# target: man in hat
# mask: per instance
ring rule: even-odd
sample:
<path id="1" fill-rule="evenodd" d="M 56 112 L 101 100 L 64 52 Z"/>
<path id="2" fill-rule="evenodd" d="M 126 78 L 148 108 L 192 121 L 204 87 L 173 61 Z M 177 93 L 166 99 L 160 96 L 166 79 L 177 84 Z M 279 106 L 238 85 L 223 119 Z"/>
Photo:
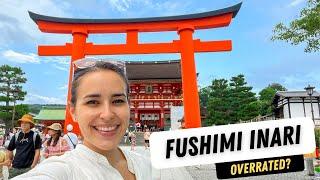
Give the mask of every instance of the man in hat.
<path id="1" fill-rule="evenodd" d="M 22 174 L 35 167 L 39 160 L 40 155 L 41 141 L 40 136 L 31 130 L 32 127 L 34 127 L 33 117 L 28 114 L 24 114 L 22 118 L 17 121 L 20 123 L 21 131 L 17 132 L 11 139 L 9 145 L 7 149 L 7 155 L 8 159 L 7 161 L 7 165 L 13 167 L 9 171 L 10 179 L 18 175 Z M 13 150 L 16 149 L 15 157 L 13 155 Z"/>

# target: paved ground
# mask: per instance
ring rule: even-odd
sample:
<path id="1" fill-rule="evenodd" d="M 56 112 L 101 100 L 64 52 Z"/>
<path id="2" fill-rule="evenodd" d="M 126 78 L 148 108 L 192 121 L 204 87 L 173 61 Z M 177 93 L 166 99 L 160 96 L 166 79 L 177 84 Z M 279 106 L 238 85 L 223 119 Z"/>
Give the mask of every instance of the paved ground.
<path id="1" fill-rule="evenodd" d="M 153 180 L 211 180 L 218 179 L 216 176 L 216 169 L 214 163 L 213 165 L 209 165 L 191 166 L 187 167 L 173 168 L 161 170 L 153 169 Z M 306 171 L 300 171 L 302 172 L 287 173 L 259 176 L 255 176 L 242 178 L 238 178 L 230 179 L 231 180 L 236 180 L 240 179 L 249 180 L 305 180 L 318 179 L 320 180 L 320 175 L 312 177 L 308 176 Z M 145 149 L 143 146 L 138 146 L 135 151 L 146 156 L 150 157 L 150 151 Z M 125 146 L 123 147 L 128 149 L 131 147 Z"/>

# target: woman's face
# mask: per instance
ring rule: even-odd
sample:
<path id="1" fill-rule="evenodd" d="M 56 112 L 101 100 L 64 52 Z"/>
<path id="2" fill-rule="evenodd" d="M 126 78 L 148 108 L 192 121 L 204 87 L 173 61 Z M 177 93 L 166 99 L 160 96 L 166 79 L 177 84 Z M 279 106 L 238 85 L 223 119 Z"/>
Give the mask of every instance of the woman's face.
<path id="1" fill-rule="evenodd" d="M 50 129 L 48 129 L 48 133 L 52 138 L 56 133 L 57 135 L 57 131 Z"/>
<path id="2" fill-rule="evenodd" d="M 124 80 L 116 72 L 109 70 L 98 70 L 100 71 L 91 72 L 86 74 L 79 79 L 79 83 L 77 91 L 77 100 L 75 105 L 70 107 L 71 112 L 78 123 L 84 139 L 83 144 L 96 151 L 107 150 L 111 150 L 117 147 L 123 137 L 128 126 L 130 113 L 128 101 L 127 102 L 126 86 Z"/>

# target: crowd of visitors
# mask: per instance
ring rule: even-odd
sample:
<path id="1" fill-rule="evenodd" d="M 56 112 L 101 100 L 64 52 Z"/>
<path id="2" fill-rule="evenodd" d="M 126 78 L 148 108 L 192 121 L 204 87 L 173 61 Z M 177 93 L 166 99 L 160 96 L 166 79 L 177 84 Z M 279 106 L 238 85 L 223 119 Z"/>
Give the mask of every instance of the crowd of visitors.
<path id="1" fill-rule="evenodd" d="M 44 129 L 40 127 L 36 127 L 32 116 L 26 113 L 22 118 L 18 120 L 19 127 L 14 128 L 0 136 L 0 146 L 2 149 L 0 152 L 0 179 L 6 179 L 15 177 L 28 171 L 33 168 L 39 163 L 41 159 L 45 159 L 54 156 L 59 156 L 75 148 L 79 142 L 76 134 L 72 132 L 73 127 L 70 123 L 67 127 L 68 134 L 67 132 L 63 137 L 63 130 L 61 124 L 57 123 L 54 123 Z M 8 173 L 3 173 L 3 167 L 8 171 Z M 6 174 L 10 175 L 5 178 Z"/>

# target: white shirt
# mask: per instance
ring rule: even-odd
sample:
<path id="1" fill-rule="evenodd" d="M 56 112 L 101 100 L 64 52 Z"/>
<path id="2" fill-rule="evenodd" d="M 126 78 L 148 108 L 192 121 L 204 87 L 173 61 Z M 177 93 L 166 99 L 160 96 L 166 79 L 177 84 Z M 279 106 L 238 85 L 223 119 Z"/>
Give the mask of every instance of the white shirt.
<path id="1" fill-rule="evenodd" d="M 73 150 L 74 149 L 74 145 L 77 145 L 78 143 L 78 139 L 77 135 L 71 132 L 68 132 L 68 133 L 63 136 L 63 137 L 67 142 L 70 148 L 70 150 Z"/>
<path id="2" fill-rule="evenodd" d="M 49 158 L 45 160 L 33 169 L 28 172 L 12 179 L 17 180 L 22 179 L 43 180 L 91 180 L 101 180 L 105 179 L 112 180 L 123 180 L 123 178 L 117 170 L 110 165 L 106 157 L 100 154 L 93 151 L 87 147 L 79 143 L 74 150 L 67 152 L 61 156 L 54 156 Z M 127 161 L 129 171 L 135 174 L 136 180 L 147 180 L 152 179 L 152 169 L 150 161 L 145 157 L 141 155 L 134 152 L 121 149 Z"/>

